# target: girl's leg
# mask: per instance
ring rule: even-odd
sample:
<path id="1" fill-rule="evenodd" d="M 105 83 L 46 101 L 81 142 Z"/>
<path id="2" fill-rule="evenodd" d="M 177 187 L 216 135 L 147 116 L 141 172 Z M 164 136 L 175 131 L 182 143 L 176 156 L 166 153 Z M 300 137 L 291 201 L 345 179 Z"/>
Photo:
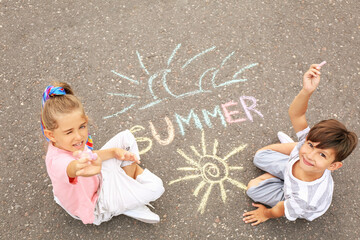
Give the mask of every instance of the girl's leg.
<path id="1" fill-rule="evenodd" d="M 161 179 L 147 169 L 143 170 L 142 168 L 132 161 L 122 161 L 115 159 L 110 159 L 103 162 L 102 172 L 107 172 L 108 176 L 111 176 L 113 182 L 110 184 L 110 179 L 106 182 L 112 186 L 108 188 L 109 194 L 116 195 L 115 199 L 123 199 L 124 203 L 120 203 L 117 205 L 125 204 L 127 209 L 132 209 L 155 200 L 163 194 L 164 190 L 163 183 Z M 113 148 L 115 147 L 124 149 L 137 155 L 140 160 L 138 148 L 135 138 L 129 130 L 126 131 L 120 132 L 105 144 L 102 149 Z M 123 175 L 118 175 L 117 167 L 121 167 L 121 171 L 125 172 L 127 176 Z M 136 180 L 134 181 L 128 181 L 128 176 Z M 122 189 L 118 192 L 113 189 Z M 123 183 L 127 186 L 122 186 Z"/>
<path id="2" fill-rule="evenodd" d="M 119 133 L 109 140 L 101 149 L 116 148 L 120 148 L 126 150 L 135 154 L 138 158 L 140 161 L 140 158 L 137 143 L 134 136 L 133 135 L 129 130 L 126 130 Z M 118 162 L 127 175 L 135 179 L 137 175 L 141 174 L 142 170 L 137 164 L 132 161 L 123 161 L 115 159 L 112 161 Z M 102 164 L 105 165 L 110 161 L 109 159 Z"/>
<path id="3" fill-rule="evenodd" d="M 138 175 L 142 174 L 144 170 L 138 165 L 138 164 L 134 163 L 133 164 L 122 167 L 122 168 L 125 172 L 126 174 L 134 179 L 136 179 Z"/>

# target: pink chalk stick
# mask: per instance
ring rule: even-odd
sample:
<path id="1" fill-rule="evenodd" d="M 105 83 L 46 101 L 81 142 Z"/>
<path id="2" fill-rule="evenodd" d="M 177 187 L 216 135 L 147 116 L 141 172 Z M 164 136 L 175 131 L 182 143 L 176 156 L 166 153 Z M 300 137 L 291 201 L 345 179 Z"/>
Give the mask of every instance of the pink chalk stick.
<path id="1" fill-rule="evenodd" d="M 92 152 L 91 150 L 86 147 L 87 148 L 83 151 L 82 152 L 80 156 L 83 157 L 87 156 L 84 154 L 88 154 L 90 159 L 92 160 L 96 160 L 98 157 L 98 155 L 97 154 Z"/>
<path id="2" fill-rule="evenodd" d="M 321 62 L 318 66 L 319 67 L 321 67 L 326 64 L 326 61 Z"/>

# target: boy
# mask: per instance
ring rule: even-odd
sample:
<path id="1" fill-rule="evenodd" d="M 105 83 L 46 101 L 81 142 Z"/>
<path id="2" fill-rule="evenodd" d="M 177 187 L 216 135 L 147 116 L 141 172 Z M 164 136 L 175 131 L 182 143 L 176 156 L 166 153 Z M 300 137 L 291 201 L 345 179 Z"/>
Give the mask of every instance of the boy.
<path id="1" fill-rule="evenodd" d="M 334 119 L 322 121 L 310 129 L 307 123 L 305 115 L 310 97 L 320 83 L 320 68 L 319 64 L 313 64 L 303 77 L 303 88 L 290 105 L 289 114 L 293 127 L 300 142 L 294 143 L 286 134 L 278 133 L 281 144 L 272 144 L 257 151 L 254 158 L 254 164 L 267 173 L 249 181 L 247 189 L 247 194 L 252 200 L 263 204 L 252 203 L 257 209 L 243 214 L 245 223 L 251 223 L 255 226 L 271 218 L 277 218 L 285 215 L 287 219 L 293 221 L 300 217 L 311 221 L 325 213 L 331 204 L 333 189 L 333 180 L 330 172 L 342 167 L 342 161 L 355 149 L 358 139 L 355 133 L 347 131 L 344 125 Z M 267 208 L 264 204 L 272 208 Z"/>

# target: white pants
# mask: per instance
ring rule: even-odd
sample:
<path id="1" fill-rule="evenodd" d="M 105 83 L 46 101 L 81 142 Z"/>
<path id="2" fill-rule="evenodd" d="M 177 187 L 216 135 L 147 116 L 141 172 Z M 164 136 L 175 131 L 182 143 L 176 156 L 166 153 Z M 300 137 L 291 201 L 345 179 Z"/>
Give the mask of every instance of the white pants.
<path id="1" fill-rule="evenodd" d="M 109 220 L 114 216 L 119 215 L 128 210 L 133 209 L 146 204 L 159 198 L 165 191 L 162 180 L 148 170 L 146 168 L 143 173 L 137 176 L 136 180 L 126 174 L 122 167 L 132 164 L 132 161 L 122 161 L 114 158 L 107 160 L 102 163 L 101 178 L 102 178 L 99 196 L 94 213 L 95 217 L 94 224 L 98 225 Z M 138 148 L 135 138 L 129 130 L 127 130 L 117 134 L 102 147 L 101 150 L 115 147 L 124 149 L 135 154 L 140 159 Z"/>

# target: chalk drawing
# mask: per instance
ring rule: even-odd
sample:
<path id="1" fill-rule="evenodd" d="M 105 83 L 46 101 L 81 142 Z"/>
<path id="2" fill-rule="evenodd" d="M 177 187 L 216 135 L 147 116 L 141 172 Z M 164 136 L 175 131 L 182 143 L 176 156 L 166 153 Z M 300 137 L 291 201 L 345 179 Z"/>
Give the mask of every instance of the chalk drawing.
<path id="1" fill-rule="evenodd" d="M 149 143 L 148 144 L 145 148 L 139 151 L 140 156 L 141 155 L 145 153 L 151 149 L 153 144 L 151 139 L 146 137 L 138 137 L 136 138 L 135 138 L 138 143 L 145 142 Z M 134 134 L 137 132 L 145 129 L 144 127 L 140 125 L 133 126 L 130 130 L 131 133 Z"/>
<path id="2" fill-rule="evenodd" d="M 202 130 L 201 145 L 201 153 L 193 146 L 189 146 L 196 158 L 190 156 L 179 148 L 177 151 L 185 160 L 190 166 L 177 168 L 178 171 L 184 171 L 189 173 L 189 174 L 169 182 L 169 185 L 184 181 L 193 180 L 195 179 L 200 181 L 192 194 L 197 197 L 204 188 L 204 194 L 201 199 L 198 210 L 201 214 L 205 211 L 208 200 L 211 193 L 217 186 L 219 189 L 221 198 L 224 204 L 226 203 L 227 195 L 225 189 L 225 183 L 230 183 L 240 189 L 245 190 L 246 186 L 242 183 L 229 177 L 230 171 L 238 170 L 242 170 L 243 168 L 239 166 L 229 166 L 227 161 L 236 154 L 242 151 L 246 148 L 247 144 L 243 144 L 235 148 L 223 158 L 219 157 L 217 153 L 218 142 L 215 138 L 211 153 L 207 152 L 205 140 L 205 134 Z"/>
<path id="3" fill-rule="evenodd" d="M 167 126 L 168 138 L 163 140 L 162 140 L 160 136 L 157 132 L 152 122 L 150 121 L 149 123 L 152 134 L 155 140 L 161 145 L 168 145 L 174 140 L 175 136 L 175 131 L 173 125 L 171 121 L 168 117 L 165 117 L 165 122 L 166 120 Z"/>
<path id="4" fill-rule="evenodd" d="M 110 71 L 118 77 L 119 77 L 128 81 L 133 84 L 138 85 L 148 84 L 145 87 L 149 90 L 142 94 L 120 93 L 107 93 L 108 95 L 126 98 L 132 100 L 131 104 L 127 107 L 124 107 L 119 111 L 110 115 L 102 117 L 105 119 L 115 117 L 124 113 L 133 108 L 140 110 L 144 110 L 152 107 L 160 103 L 169 98 L 178 99 L 192 96 L 198 94 L 209 93 L 218 88 L 237 83 L 247 81 L 247 78 L 239 78 L 239 76 L 247 70 L 258 65 L 258 63 L 252 63 L 238 70 L 233 74 L 232 79 L 220 82 L 216 78 L 218 74 L 235 53 L 235 50 L 229 54 L 223 59 L 218 67 L 212 66 L 201 73 L 196 84 L 194 84 L 195 88 L 193 90 L 185 92 L 176 95 L 169 87 L 168 82 L 175 79 L 170 79 L 173 67 L 172 63 L 175 57 L 181 48 L 181 44 L 178 44 L 172 52 L 169 58 L 168 58 L 166 67 L 152 73 L 147 69 L 143 61 L 141 54 L 136 49 L 136 54 L 141 68 L 148 76 L 147 82 L 143 82 L 129 77 L 114 70 Z M 198 63 L 202 56 L 209 54 L 215 50 L 217 46 L 213 46 L 206 49 L 185 61 L 180 70 L 182 71 L 191 65 Z M 161 84 L 168 96 L 160 97 L 154 91 L 153 86 L 156 80 L 160 84 Z M 204 79 L 207 75 L 212 75 L 211 80 L 211 85 L 212 89 L 203 89 Z M 142 97 L 149 99 L 149 98 L 154 99 L 149 102 L 145 103 L 142 101 Z"/>
<path id="5" fill-rule="evenodd" d="M 192 124 L 198 129 L 202 130 L 206 127 L 213 128 L 214 121 L 220 122 L 223 127 L 227 127 L 227 124 L 240 124 L 246 121 L 254 122 L 254 117 L 251 113 L 256 113 L 260 118 L 264 118 L 264 117 L 259 110 L 255 108 L 257 100 L 251 96 L 240 96 L 240 103 L 233 100 L 223 104 L 212 107 L 213 110 L 205 109 L 200 110 L 190 109 L 189 114 L 185 117 L 175 112 L 173 116 L 173 121 L 166 115 L 164 119 L 167 125 L 167 138 L 162 139 L 160 135 L 156 129 L 155 124 L 151 121 L 149 121 L 149 126 L 153 139 L 162 146 L 166 146 L 172 143 L 175 138 L 175 130 L 173 122 L 177 123 L 181 135 L 185 137 L 186 131 L 190 130 Z M 145 137 L 138 137 L 136 141 L 143 142 L 147 142 L 146 147 L 140 151 L 142 155 L 150 150 L 153 142 L 151 138 Z M 145 127 L 141 126 L 134 126 L 131 131 L 137 135 L 141 131 L 146 131 Z M 241 118 L 242 114 L 247 117 Z M 251 102 L 248 107 L 247 102 Z M 244 111 L 237 111 L 242 109 Z M 239 104 L 242 108 L 238 107 Z M 232 110 L 228 109 L 232 107 Z"/>

